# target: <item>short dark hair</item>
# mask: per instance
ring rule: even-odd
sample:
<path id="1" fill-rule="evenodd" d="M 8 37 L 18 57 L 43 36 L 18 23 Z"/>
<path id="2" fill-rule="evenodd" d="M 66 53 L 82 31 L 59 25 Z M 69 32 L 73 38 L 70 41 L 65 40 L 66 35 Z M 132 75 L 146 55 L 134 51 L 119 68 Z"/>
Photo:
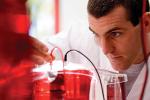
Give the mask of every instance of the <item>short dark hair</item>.
<path id="1" fill-rule="evenodd" d="M 113 9 L 119 6 L 123 6 L 126 10 L 128 14 L 128 18 L 132 23 L 133 25 L 137 25 L 139 23 L 139 19 L 142 15 L 142 1 L 144 0 L 89 0 L 88 3 L 87 7 L 88 13 L 95 17 L 95 18 L 99 18 L 106 15 L 112 11 Z M 146 4 L 146 10 L 148 13 L 149 9 L 149 4 L 148 0 L 146 0 L 147 4 L 146 2 L 147 6 Z"/>

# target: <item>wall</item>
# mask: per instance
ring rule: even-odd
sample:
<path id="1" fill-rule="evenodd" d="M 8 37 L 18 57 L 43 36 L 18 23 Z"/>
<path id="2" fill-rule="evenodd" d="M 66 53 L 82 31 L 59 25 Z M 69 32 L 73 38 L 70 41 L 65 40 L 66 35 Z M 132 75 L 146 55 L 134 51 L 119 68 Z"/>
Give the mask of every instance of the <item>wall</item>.
<path id="1" fill-rule="evenodd" d="M 87 1 L 89 0 L 60 0 L 60 30 L 64 29 L 70 25 L 71 23 L 75 21 L 80 20 L 86 21 L 87 19 L 87 9 L 86 11 Z"/>

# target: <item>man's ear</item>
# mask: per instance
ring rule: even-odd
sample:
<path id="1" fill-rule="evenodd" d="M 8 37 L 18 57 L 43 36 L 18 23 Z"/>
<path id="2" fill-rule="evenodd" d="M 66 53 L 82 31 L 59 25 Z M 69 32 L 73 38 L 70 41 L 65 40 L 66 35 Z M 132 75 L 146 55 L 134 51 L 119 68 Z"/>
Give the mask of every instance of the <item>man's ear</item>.
<path id="1" fill-rule="evenodd" d="M 145 33 L 146 37 L 145 36 L 146 39 L 146 47 L 147 47 L 146 51 L 148 51 L 145 53 L 149 55 L 150 53 L 150 12 L 146 12 L 143 16 L 144 20 L 143 24 L 144 22 L 145 31 L 146 35 Z"/>
<path id="2" fill-rule="evenodd" d="M 146 33 L 150 33 L 150 12 L 146 12 L 143 16 L 144 20 L 144 24 L 145 30 Z"/>

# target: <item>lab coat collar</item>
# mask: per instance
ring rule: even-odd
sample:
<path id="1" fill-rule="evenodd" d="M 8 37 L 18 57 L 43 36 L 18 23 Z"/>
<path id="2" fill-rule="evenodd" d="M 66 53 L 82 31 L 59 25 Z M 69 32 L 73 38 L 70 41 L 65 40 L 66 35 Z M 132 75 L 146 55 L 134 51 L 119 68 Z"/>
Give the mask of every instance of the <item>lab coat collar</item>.
<path id="1" fill-rule="evenodd" d="M 137 78 L 132 87 L 132 88 L 127 97 L 127 100 L 138 100 L 140 97 L 142 89 L 144 82 L 145 74 L 147 65 L 148 63 L 148 69 L 150 73 L 150 67 L 149 69 L 150 65 L 150 56 L 146 65 L 146 63 L 145 63 L 142 69 Z M 144 93 L 145 97 L 145 99 L 143 100 L 149 100 L 150 99 L 150 95 L 148 93 L 150 89 L 150 75 L 149 73 L 147 83 L 145 91 L 145 95 Z"/>

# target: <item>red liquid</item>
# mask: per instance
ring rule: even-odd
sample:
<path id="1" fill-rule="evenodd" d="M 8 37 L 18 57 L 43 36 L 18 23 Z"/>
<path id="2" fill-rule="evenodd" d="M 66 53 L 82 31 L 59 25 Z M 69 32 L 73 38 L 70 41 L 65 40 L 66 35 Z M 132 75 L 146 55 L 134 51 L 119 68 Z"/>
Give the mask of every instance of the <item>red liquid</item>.
<path id="1" fill-rule="evenodd" d="M 120 84 L 120 88 L 117 89 L 117 87 L 115 87 L 115 84 L 111 84 L 107 85 L 107 100 L 126 100 L 125 91 L 124 83 L 118 83 L 119 86 Z M 121 95 L 122 98 L 120 98 Z M 120 90 L 121 88 L 121 92 Z M 118 92 L 118 93 L 117 94 L 117 92 Z M 119 93 L 120 92 L 122 93 Z"/>
<path id="2" fill-rule="evenodd" d="M 91 77 L 87 75 L 91 75 L 93 74 L 86 70 L 78 70 L 72 71 L 67 70 L 63 71 L 59 71 L 61 72 L 59 73 L 54 81 L 50 83 L 45 83 L 44 80 L 37 81 L 35 82 L 34 95 L 34 100 L 89 100 L 89 96 L 90 88 Z M 73 74 L 68 74 L 71 72 Z M 87 74 L 85 75 L 81 75 L 83 74 Z M 77 74 L 78 73 L 80 74 Z"/>

